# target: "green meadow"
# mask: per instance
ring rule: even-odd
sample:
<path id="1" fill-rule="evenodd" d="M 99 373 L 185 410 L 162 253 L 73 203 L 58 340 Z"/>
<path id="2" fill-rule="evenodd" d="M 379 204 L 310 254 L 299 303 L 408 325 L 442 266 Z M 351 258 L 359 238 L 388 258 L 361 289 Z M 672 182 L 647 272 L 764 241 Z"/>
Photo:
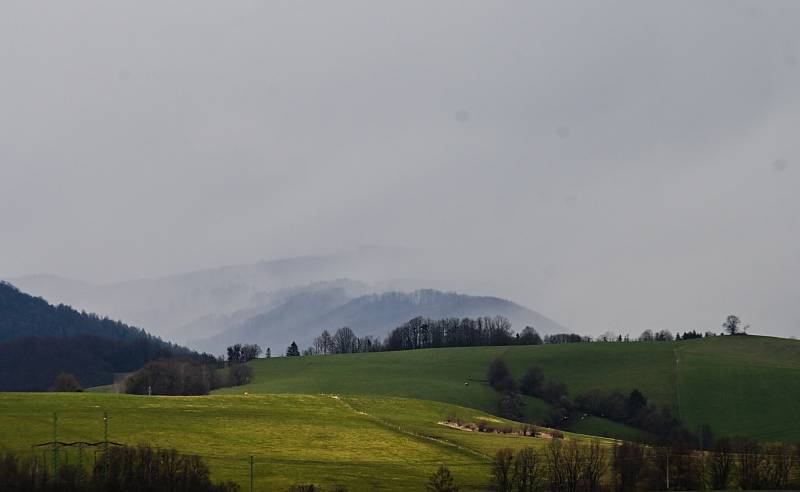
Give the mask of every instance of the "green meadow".
<path id="1" fill-rule="evenodd" d="M 504 425 L 519 425 L 493 416 L 497 394 L 484 382 L 487 365 L 494 357 L 503 357 L 517 378 L 531 365 L 541 366 L 547 378 L 565 382 L 573 395 L 595 388 L 627 392 L 636 387 L 655 403 L 671 406 L 689 428 L 708 422 L 716 434 L 746 434 L 768 441 L 800 442 L 800 428 L 795 421 L 800 412 L 800 341 L 751 336 L 721 337 L 676 342 L 606 343 L 512 347 L 477 347 L 259 360 L 251 363 L 255 373 L 254 383 L 244 387 L 228 388 L 203 397 L 150 397 L 103 393 L 0 393 L 0 450 L 49 459 L 49 447 L 33 447 L 53 439 L 53 412 L 57 413 L 59 441 L 103 441 L 103 412 L 109 415 L 109 440 L 126 444 L 147 443 L 203 456 L 210 466 L 214 480 L 234 480 L 248 491 L 252 455 L 255 490 L 284 490 L 294 483 L 314 483 L 329 487 L 340 485 L 350 490 L 420 490 L 440 463 L 450 466 L 462 490 L 484 490 L 488 482 L 490 459 L 497 449 L 547 446 L 547 439 L 460 430 L 441 424 L 450 418 L 471 422 L 487 420 Z M 587 417 L 575 426 L 567 437 L 584 440 L 592 436 L 635 437 L 638 430 L 597 417 Z M 527 397 L 525 411 L 528 418 L 537 419 L 548 412 L 547 403 Z M 76 447 L 65 450 L 61 462 L 79 460 Z M 95 458 L 94 449 L 86 450 L 83 460 L 90 465 Z"/>
<path id="2" fill-rule="evenodd" d="M 363 395 L 387 395 L 444 402 L 482 410 L 491 413 L 496 409 L 496 393 L 484 382 L 487 366 L 494 357 L 503 358 L 518 379 L 529 366 L 540 366 L 548 379 L 565 382 L 573 396 L 594 388 L 627 393 L 637 387 L 655 404 L 670 406 L 689 429 L 697 429 L 704 423 L 710 424 L 715 435 L 747 434 L 762 440 L 800 442 L 800 427 L 795 420 L 800 411 L 800 341 L 757 336 L 719 337 L 674 342 L 591 343 L 531 346 L 450 348 L 395 352 L 259 360 L 252 363 L 256 376 L 253 384 L 244 387 L 224 389 L 219 393 L 279 393 Z M 579 432 L 626 438 L 635 430 L 603 419 L 589 418 L 574 429 Z M 525 416 L 530 419 L 541 418 L 548 410 L 548 404 L 526 397 Z"/>
<path id="3" fill-rule="evenodd" d="M 31 446 L 53 441 L 53 412 L 58 414 L 58 440 L 64 442 L 84 441 L 99 442 L 103 440 L 103 412 L 109 412 L 109 441 L 127 444 L 148 443 L 202 456 L 209 463 L 214 480 L 234 480 L 247 490 L 249 485 L 249 456 L 254 456 L 254 484 L 256 490 L 284 490 L 294 483 L 314 483 L 332 487 L 340 484 L 351 491 L 368 490 L 421 490 L 431 473 L 441 464 L 449 465 L 464 490 L 484 490 L 488 480 L 490 456 L 501 447 L 546 446 L 546 439 L 519 436 L 470 432 L 439 424 L 449 416 L 471 422 L 481 418 L 511 424 L 479 411 L 442 403 L 387 397 L 339 397 L 331 395 L 257 395 L 190 397 L 150 397 L 94 393 L 0 393 L 0 450 L 23 455 L 33 454 L 49 463 L 52 448 Z M 78 449 L 72 446 L 61 458 L 62 462 L 78 462 Z M 94 451 L 89 448 L 84 456 L 85 464 L 93 463 Z"/>

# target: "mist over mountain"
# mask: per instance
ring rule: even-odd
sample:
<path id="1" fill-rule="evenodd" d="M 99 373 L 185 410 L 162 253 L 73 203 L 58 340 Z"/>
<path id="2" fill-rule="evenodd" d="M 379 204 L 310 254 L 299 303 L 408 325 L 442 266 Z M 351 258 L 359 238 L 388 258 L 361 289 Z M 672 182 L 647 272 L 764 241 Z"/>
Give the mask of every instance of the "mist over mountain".
<path id="1" fill-rule="evenodd" d="M 332 331 L 341 326 L 348 326 L 360 336 L 369 335 L 384 338 L 391 329 L 416 316 L 432 318 L 493 316 L 500 315 L 508 318 L 517 331 L 526 326 L 534 326 L 542 335 L 566 330 L 561 325 L 539 313 L 509 301 L 495 297 L 467 295 L 430 289 L 417 290 L 412 292 L 388 292 L 349 298 L 342 287 L 300 293 L 289 298 L 283 303 L 268 311 L 243 321 L 210 338 L 191 341 L 190 345 L 195 348 L 219 354 L 226 345 L 238 342 L 257 343 L 264 347 L 271 347 L 276 355 L 281 353 L 290 342 L 295 341 L 302 347 L 308 346 L 316 335 L 325 329 Z"/>
<path id="2" fill-rule="evenodd" d="M 266 311 L 272 306 L 283 301 L 293 290 L 333 279 L 359 279 L 348 283 L 351 297 L 391 287 L 416 272 L 424 271 L 424 261 L 418 252 L 410 249 L 381 247 L 363 247 L 352 251 L 327 255 L 307 256 L 201 270 L 187 273 L 104 284 L 96 284 L 48 275 L 34 275 L 8 279 L 12 283 L 27 291 L 56 303 L 64 303 L 144 327 L 154 334 L 180 342 L 212 335 L 229 324 L 228 316 L 234 316 L 234 322 Z M 373 289 L 361 281 L 376 283 Z"/>
<path id="3" fill-rule="evenodd" d="M 361 335 L 385 336 L 389 330 L 415 316 L 435 318 L 506 315 L 518 330 L 531 324 L 544 333 L 564 330 L 556 322 L 524 307 L 498 297 L 483 297 L 448 292 L 454 288 L 440 281 L 423 278 L 430 267 L 422 253 L 412 249 L 380 247 L 364 247 L 351 251 L 326 255 L 308 256 L 208 269 L 156 278 L 150 278 L 105 284 L 96 284 L 48 275 L 37 275 L 13 279 L 15 285 L 51 301 L 71 305 L 140 326 L 159 336 L 215 353 L 221 353 L 228 344 L 239 342 L 258 343 L 281 351 L 292 341 L 306 346 L 321 330 L 349 326 Z"/>
<path id="4" fill-rule="evenodd" d="M 313 298 L 315 293 L 332 290 L 345 299 L 351 299 L 373 291 L 372 287 L 364 283 L 347 279 L 338 279 L 336 280 L 315 282 L 311 284 L 262 293 L 258 296 L 262 302 L 257 302 L 251 307 L 232 312 L 212 313 L 193 320 L 178 328 L 177 332 L 191 335 L 191 340 L 213 336 L 288 303 L 293 298 Z"/>

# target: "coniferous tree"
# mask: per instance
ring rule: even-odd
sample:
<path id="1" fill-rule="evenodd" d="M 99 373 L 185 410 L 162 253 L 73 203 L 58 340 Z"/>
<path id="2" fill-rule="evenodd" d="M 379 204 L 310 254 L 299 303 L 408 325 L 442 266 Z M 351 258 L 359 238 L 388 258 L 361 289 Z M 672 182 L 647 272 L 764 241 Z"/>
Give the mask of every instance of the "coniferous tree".
<path id="1" fill-rule="evenodd" d="M 286 354 L 287 357 L 291 357 L 300 356 L 300 353 L 297 344 L 293 341 L 287 349 Z"/>

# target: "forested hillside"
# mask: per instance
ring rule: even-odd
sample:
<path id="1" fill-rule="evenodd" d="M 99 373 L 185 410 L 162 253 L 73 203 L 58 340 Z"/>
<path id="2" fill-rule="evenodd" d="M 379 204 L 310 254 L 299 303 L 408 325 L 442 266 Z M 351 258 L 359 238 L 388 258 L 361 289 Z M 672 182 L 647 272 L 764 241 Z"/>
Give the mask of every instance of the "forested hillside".
<path id="1" fill-rule="evenodd" d="M 55 306 L 40 297 L 34 297 L 25 293 L 8 283 L 0 281 L 0 342 L 20 337 L 31 336 L 47 337 L 51 336 L 96 335 L 123 341 L 132 341 L 142 339 L 157 339 L 142 329 L 129 326 L 124 323 L 84 312 L 79 312 L 69 306 L 61 304 Z"/>
<path id="2" fill-rule="evenodd" d="M 77 311 L 66 305 L 53 306 L 40 298 L 27 295 L 8 283 L 0 282 L 0 391 L 39 391 L 49 389 L 59 372 L 73 373 L 85 387 L 112 383 L 114 372 L 126 372 L 135 370 L 151 359 L 168 354 L 189 354 L 190 350 L 163 341 L 138 328 L 92 314 Z"/>

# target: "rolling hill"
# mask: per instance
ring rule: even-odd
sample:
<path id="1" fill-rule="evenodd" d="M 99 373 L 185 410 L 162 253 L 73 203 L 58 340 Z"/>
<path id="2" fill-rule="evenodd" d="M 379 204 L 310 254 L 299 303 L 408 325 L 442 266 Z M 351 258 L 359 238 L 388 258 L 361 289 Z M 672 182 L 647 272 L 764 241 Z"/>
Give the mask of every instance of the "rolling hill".
<path id="1" fill-rule="evenodd" d="M 293 341 L 304 347 L 310 345 L 314 337 L 325 329 L 332 332 L 339 327 L 348 326 L 360 336 L 371 335 L 383 339 L 389 331 L 412 318 L 419 316 L 435 319 L 451 317 L 461 318 L 502 315 L 509 319 L 518 331 L 529 325 L 535 327 L 542 334 L 566 331 L 558 323 L 534 311 L 504 299 L 486 296 L 477 296 L 427 289 L 410 292 L 389 292 L 349 298 L 345 289 L 340 286 L 327 289 L 305 290 L 290 297 L 266 312 L 247 319 L 211 338 L 193 341 L 189 344 L 199 349 L 216 353 L 222 352 L 227 345 L 238 342 L 257 343 L 264 347 L 271 345 L 277 354 Z"/>
<path id="2" fill-rule="evenodd" d="M 221 390 L 221 393 L 334 393 L 348 395 L 387 395 L 433 400 L 495 412 L 495 394 L 483 381 L 490 361 L 496 357 L 504 359 L 518 379 L 529 366 L 540 366 L 548 379 L 567 383 L 571 397 L 594 388 L 627 392 L 638 387 L 654 404 L 671 406 L 687 427 L 694 430 L 707 422 L 716 435 L 746 434 L 764 440 L 800 441 L 800 427 L 796 423 L 796 415 L 800 414 L 800 341 L 754 336 L 738 337 L 715 337 L 675 342 L 590 343 L 534 346 L 450 348 L 409 351 L 258 360 L 251 363 L 256 373 L 256 383 L 243 388 Z M 580 432 L 615 435 L 629 430 L 591 417 L 573 429 Z M 547 404 L 529 398 L 524 411 L 528 417 L 535 418 L 547 412 Z"/>

